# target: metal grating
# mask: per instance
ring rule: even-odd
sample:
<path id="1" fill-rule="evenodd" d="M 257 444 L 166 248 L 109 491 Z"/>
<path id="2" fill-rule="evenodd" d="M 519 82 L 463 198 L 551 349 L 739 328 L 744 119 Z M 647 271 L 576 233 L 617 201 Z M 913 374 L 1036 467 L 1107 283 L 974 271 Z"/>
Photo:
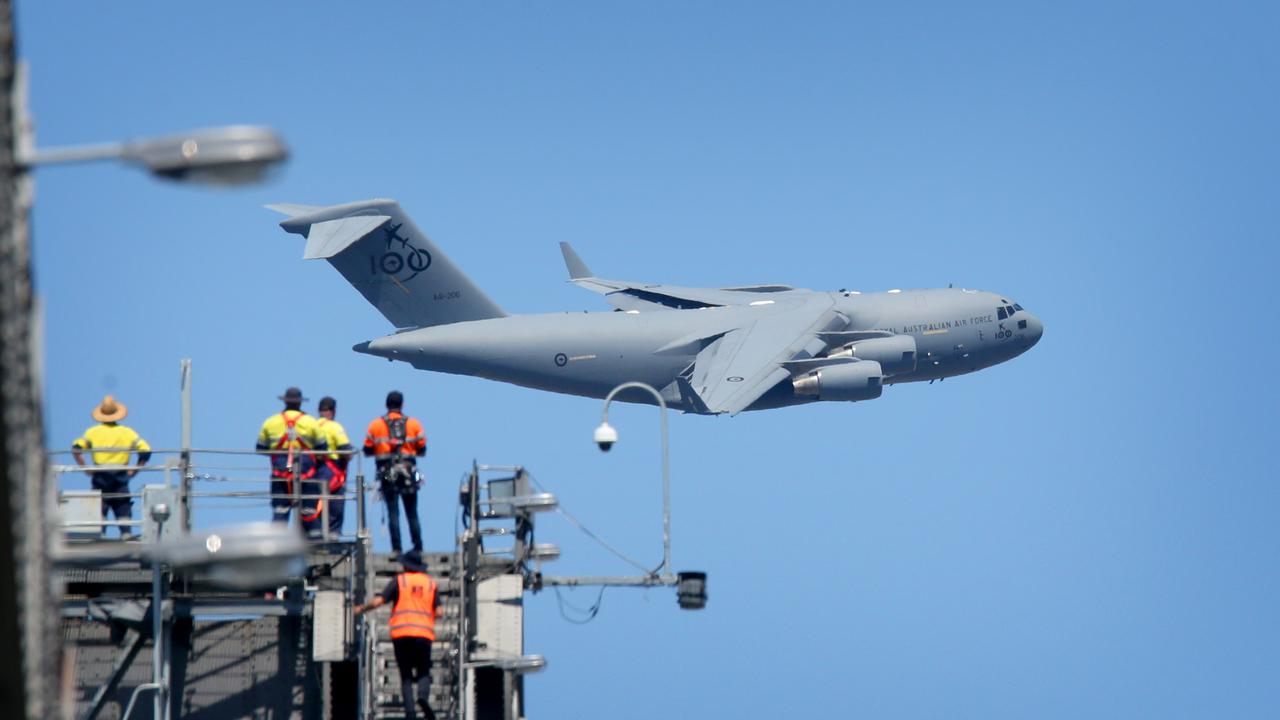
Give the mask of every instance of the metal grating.
<path id="1" fill-rule="evenodd" d="M 322 708 L 317 673 L 310 672 L 310 635 L 301 617 L 266 617 L 257 619 L 193 623 L 188 634 L 182 632 L 182 623 L 175 629 L 172 650 L 172 716 L 192 720 L 219 720 L 235 718 L 285 718 L 308 720 L 321 717 Z M 129 637 L 118 631 L 113 634 L 111 624 L 70 618 L 63 625 L 65 647 L 73 657 L 78 718 L 88 711 L 92 697 L 109 679 Z M 98 717 L 104 720 L 118 720 L 136 686 L 151 679 L 151 642 L 147 640 Z M 141 696 L 132 714 L 135 719 L 153 718 L 151 696 Z"/>

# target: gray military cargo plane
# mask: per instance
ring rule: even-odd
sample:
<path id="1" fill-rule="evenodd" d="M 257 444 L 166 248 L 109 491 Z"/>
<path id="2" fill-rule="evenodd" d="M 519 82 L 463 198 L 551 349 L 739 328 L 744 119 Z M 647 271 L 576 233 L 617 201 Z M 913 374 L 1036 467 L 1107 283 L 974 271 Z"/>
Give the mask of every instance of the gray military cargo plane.
<path id="1" fill-rule="evenodd" d="M 1020 355 L 1038 342 L 1044 329 L 1038 318 L 1002 295 L 970 289 L 891 290 L 879 293 L 819 292 L 782 285 L 759 285 L 718 289 L 681 287 L 603 279 L 595 276 L 567 243 L 560 244 L 571 282 L 604 296 L 614 312 L 508 315 L 418 229 L 394 200 L 370 200 L 328 207 L 282 204 L 267 207 L 289 216 L 280 226 L 307 239 L 303 258 L 327 260 L 398 329 L 394 334 L 355 345 L 355 351 L 407 362 L 420 369 L 480 377 L 548 391 L 601 398 L 620 383 L 639 380 L 658 388 L 668 404 L 693 414 L 728 414 L 822 401 L 861 401 L 880 397 L 884 385 L 942 379 L 986 368 Z M 618 400 L 649 402 L 647 395 L 627 395 Z"/>

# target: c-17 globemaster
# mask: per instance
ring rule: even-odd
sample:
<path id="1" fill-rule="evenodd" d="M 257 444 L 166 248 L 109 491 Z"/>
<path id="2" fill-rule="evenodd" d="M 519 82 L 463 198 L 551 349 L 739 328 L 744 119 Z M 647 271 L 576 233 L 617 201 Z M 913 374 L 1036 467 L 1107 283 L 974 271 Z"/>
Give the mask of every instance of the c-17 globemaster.
<path id="1" fill-rule="evenodd" d="M 567 243 L 560 244 L 571 282 L 604 296 L 614 312 L 508 315 L 421 232 L 393 200 L 370 200 L 328 207 L 282 204 L 267 206 L 290 217 L 280 226 L 307 239 L 304 259 L 326 259 L 398 329 L 393 334 L 356 345 L 355 351 L 410 363 L 420 369 L 485 378 L 548 391 L 601 398 L 622 382 L 641 381 L 659 389 L 668 405 L 696 414 L 728 414 L 821 401 L 860 401 L 880 397 L 884 385 L 942 379 L 989 367 L 1020 355 L 1038 342 L 1044 329 L 1039 319 L 1003 295 L 968 289 L 892 290 L 878 293 L 820 292 L 776 284 L 714 289 L 638 283 L 596 277 Z M 647 395 L 620 395 L 619 400 L 647 402 Z"/>

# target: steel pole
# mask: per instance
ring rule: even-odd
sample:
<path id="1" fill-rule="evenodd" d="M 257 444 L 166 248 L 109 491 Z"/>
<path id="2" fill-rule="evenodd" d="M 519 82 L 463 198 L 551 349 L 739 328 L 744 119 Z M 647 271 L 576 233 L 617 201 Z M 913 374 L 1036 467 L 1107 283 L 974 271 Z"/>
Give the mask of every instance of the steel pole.
<path id="1" fill-rule="evenodd" d="M 605 397 L 601 423 L 607 423 L 609 405 L 618 393 L 627 389 L 642 389 L 652 394 L 660 407 L 660 420 L 662 455 L 663 526 L 663 552 L 662 575 L 670 575 L 670 513 L 669 468 L 669 449 L 667 415 L 667 406 L 660 393 L 652 386 L 642 382 L 632 381 L 617 386 Z"/>
<path id="2" fill-rule="evenodd" d="M 25 166 L 79 163 L 120 159 L 124 157 L 126 148 L 125 144 L 117 142 L 52 148 L 44 148 L 37 150 L 31 150 L 23 156 L 18 157 L 19 162 Z"/>
<path id="3" fill-rule="evenodd" d="M 182 433 L 180 459 L 181 474 L 180 501 L 183 512 L 183 530 L 189 532 L 192 526 L 192 510 L 190 500 L 192 491 L 193 477 L 191 466 L 192 421 L 192 360 L 184 357 L 180 362 L 181 373 Z"/>
<path id="4" fill-rule="evenodd" d="M 166 698 L 163 683 L 163 638 L 162 593 L 162 566 L 158 560 L 153 560 L 153 603 L 152 607 L 153 619 L 153 654 L 152 683 L 156 688 L 154 703 L 153 718 L 159 720 L 164 717 L 164 706 Z"/>

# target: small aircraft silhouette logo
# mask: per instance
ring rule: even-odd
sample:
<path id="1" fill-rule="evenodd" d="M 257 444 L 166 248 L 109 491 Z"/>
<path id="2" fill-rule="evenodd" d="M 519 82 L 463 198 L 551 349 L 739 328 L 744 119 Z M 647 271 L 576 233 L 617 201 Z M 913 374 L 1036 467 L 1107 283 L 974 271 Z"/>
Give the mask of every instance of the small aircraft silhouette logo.
<path id="1" fill-rule="evenodd" d="M 405 237 L 398 233 L 403 223 L 397 223 L 383 228 L 386 250 L 379 260 L 378 267 L 383 273 L 394 276 L 401 282 L 408 282 L 430 267 L 433 259 L 428 251 L 416 247 Z"/>

